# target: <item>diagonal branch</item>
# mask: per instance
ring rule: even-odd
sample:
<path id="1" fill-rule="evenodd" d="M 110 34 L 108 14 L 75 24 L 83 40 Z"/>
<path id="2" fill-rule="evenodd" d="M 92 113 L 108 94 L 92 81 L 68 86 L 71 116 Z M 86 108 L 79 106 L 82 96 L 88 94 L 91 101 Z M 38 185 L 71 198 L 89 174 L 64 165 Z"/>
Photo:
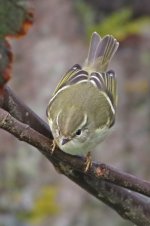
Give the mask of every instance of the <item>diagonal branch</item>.
<path id="1" fill-rule="evenodd" d="M 28 107 L 21 101 L 19 99 L 14 93 L 8 86 L 5 86 L 4 89 L 3 95 L 0 95 L 0 106 L 7 111 L 14 117 L 20 121 L 24 123 L 29 125 L 31 127 L 44 135 L 50 138 L 52 138 L 52 136 L 48 125 L 36 114 Z"/>
<path id="2" fill-rule="evenodd" d="M 56 167 L 65 175 L 75 182 L 80 186 L 99 199 L 111 207 L 119 213 L 122 217 L 131 221 L 140 226 L 146 226 L 150 225 L 150 206 L 149 199 L 147 199 L 143 196 L 138 195 L 112 183 L 109 177 L 104 179 L 105 180 L 101 179 L 103 175 L 105 175 L 103 166 L 102 168 L 100 164 L 93 164 L 92 169 L 86 174 L 82 171 L 83 167 L 84 159 L 77 157 L 73 157 L 64 153 L 58 149 L 51 156 L 51 148 L 52 140 L 34 130 L 26 124 L 20 122 L 3 109 L 0 109 L 0 127 L 6 130 L 11 133 L 19 139 L 26 142 L 39 149 L 54 165 Z M 113 171 L 112 178 L 118 171 Z M 104 167 L 109 169 L 110 176 L 111 174 L 111 168 Z M 117 175 L 121 175 L 121 173 Z"/>
<path id="3" fill-rule="evenodd" d="M 0 103 L 0 106 L 6 110 L 13 116 L 20 121 L 28 125 L 32 128 L 50 139 L 52 139 L 52 135 L 48 125 L 37 115 L 28 107 L 23 103 L 19 100 L 19 98 L 15 96 L 14 92 L 7 86 L 5 86 L 4 93 L 3 102 Z M 99 164 L 94 163 L 92 168 L 88 171 L 88 175 L 92 177 L 95 176 L 99 179 L 104 179 L 117 185 L 119 185 L 125 188 L 127 188 L 133 191 L 135 191 L 147 196 L 150 197 L 150 182 L 139 179 L 136 177 L 132 175 L 126 173 L 120 172 L 112 167 L 111 167 L 103 163 Z M 77 160 L 79 161 L 72 161 L 72 167 L 76 168 L 77 166 L 78 170 L 83 171 L 83 159 L 81 158 Z"/>

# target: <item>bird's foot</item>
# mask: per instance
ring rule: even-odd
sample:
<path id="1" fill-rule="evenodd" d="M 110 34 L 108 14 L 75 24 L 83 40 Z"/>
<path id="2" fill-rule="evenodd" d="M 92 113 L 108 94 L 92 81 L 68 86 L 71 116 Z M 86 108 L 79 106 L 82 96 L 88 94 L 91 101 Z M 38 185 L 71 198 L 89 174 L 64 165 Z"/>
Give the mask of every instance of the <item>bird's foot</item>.
<path id="1" fill-rule="evenodd" d="M 91 152 L 88 152 L 86 156 L 85 163 L 85 167 L 84 172 L 86 173 L 92 165 L 92 159 Z"/>

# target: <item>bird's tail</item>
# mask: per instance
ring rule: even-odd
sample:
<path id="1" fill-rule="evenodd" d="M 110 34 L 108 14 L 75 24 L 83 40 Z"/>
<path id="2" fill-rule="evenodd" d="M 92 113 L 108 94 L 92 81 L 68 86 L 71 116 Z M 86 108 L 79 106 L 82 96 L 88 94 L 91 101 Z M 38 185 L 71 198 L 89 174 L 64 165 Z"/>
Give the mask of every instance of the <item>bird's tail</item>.
<path id="1" fill-rule="evenodd" d="M 119 45 L 119 44 L 115 38 L 111 35 L 107 35 L 102 38 L 100 36 L 97 32 L 94 32 L 92 35 L 89 49 L 88 56 L 85 62 L 84 68 L 85 68 L 92 71 L 105 72 L 107 71 L 107 68 L 109 63 L 116 51 Z"/>

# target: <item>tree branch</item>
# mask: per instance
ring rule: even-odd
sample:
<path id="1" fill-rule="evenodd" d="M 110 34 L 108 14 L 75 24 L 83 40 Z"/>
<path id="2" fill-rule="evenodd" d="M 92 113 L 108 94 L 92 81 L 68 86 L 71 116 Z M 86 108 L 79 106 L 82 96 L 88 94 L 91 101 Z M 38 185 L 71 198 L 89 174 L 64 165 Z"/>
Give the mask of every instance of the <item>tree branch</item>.
<path id="1" fill-rule="evenodd" d="M 1 103 L 0 101 L 0 106 L 21 122 L 22 122 L 28 125 L 33 129 L 37 131 L 50 139 L 53 139 L 52 136 L 51 132 L 48 125 L 37 115 L 28 107 L 23 103 L 20 101 L 18 97 L 16 97 L 12 90 L 9 87 L 5 86 L 4 91 L 3 101 Z M 120 172 L 112 167 L 102 163 L 100 165 L 95 163 L 94 163 L 92 168 L 88 171 L 88 173 L 92 178 L 94 174 L 97 178 L 101 179 L 101 178 L 113 183 L 129 189 L 147 196 L 150 197 L 150 182 L 145 181 L 134 176 L 126 173 Z M 72 167 L 76 168 L 77 165 L 79 170 L 83 171 L 83 160 L 78 160 L 78 162 L 76 161 L 72 161 Z"/>
<path id="2" fill-rule="evenodd" d="M 50 131 L 49 126 L 36 114 L 28 107 L 21 101 L 16 96 L 12 90 L 7 86 L 4 87 L 3 95 L 1 96 L 0 97 L 0 106 L 7 111 L 14 117 L 20 121 L 24 123 L 29 125 L 32 128 L 46 136 L 52 139 L 52 135 Z"/>
<path id="3" fill-rule="evenodd" d="M 142 226 L 146 226 L 150 225 L 150 206 L 149 199 L 146 199 L 145 197 L 125 189 L 112 183 L 121 183 L 120 185 L 127 187 L 126 184 L 131 188 L 138 189 L 139 193 L 141 191 L 147 195 L 149 194 L 149 183 L 145 181 L 142 181 L 143 188 L 139 190 L 140 180 L 132 176 L 123 173 L 119 173 L 114 169 L 103 164 L 97 164 L 93 163 L 93 165 L 90 170 L 86 173 L 83 172 L 84 164 L 84 158 L 77 157 L 65 154 L 57 148 L 53 155 L 51 155 L 51 150 L 52 140 L 32 129 L 29 125 L 22 123 L 10 115 L 9 113 L 2 109 L 0 109 L 0 127 L 6 130 L 11 133 L 19 139 L 26 142 L 39 149 L 53 164 L 57 168 L 65 175 L 75 182 L 80 186 L 99 199 L 111 207 L 119 213 L 122 217 L 131 221 L 137 225 Z M 137 188 L 133 186 L 134 182 L 138 182 Z M 125 183 L 120 182 L 125 175 Z"/>

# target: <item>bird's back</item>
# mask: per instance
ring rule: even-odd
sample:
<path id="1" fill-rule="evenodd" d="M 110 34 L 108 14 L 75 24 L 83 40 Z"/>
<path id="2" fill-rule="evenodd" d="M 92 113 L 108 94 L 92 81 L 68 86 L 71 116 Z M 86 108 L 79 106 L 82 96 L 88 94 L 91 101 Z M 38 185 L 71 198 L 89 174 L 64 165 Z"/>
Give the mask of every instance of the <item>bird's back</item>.
<path id="1" fill-rule="evenodd" d="M 112 110 L 108 101 L 104 93 L 102 92 L 98 89 L 89 81 L 85 81 L 85 82 L 78 83 L 68 87 L 60 92 L 55 98 L 55 100 L 52 104 L 52 108 L 54 112 L 56 112 L 61 108 L 64 113 L 64 115 L 69 115 L 69 113 L 73 108 L 75 109 L 74 116 L 72 114 L 72 121 L 76 117 L 77 122 L 80 115 L 82 111 L 83 113 L 88 111 L 93 123 L 97 122 L 101 125 L 106 124 L 108 122 L 108 118 L 110 118 L 110 114 L 112 114 Z M 90 112 L 89 109 L 89 102 L 90 104 Z M 95 119 L 99 118 L 99 120 Z"/>

